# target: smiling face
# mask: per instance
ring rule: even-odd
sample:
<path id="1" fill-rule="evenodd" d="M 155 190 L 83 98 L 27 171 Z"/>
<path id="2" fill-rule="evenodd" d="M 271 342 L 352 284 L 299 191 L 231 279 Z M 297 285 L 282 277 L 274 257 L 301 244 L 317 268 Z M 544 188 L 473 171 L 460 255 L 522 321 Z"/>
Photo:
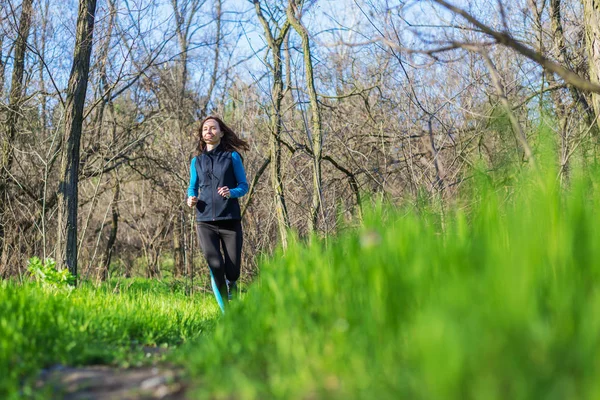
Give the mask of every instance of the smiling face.
<path id="1" fill-rule="evenodd" d="M 223 135 L 223 133 L 220 128 L 218 121 L 213 119 L 209 119 L 204 122 L 202 129 L 202 140 L 208 145 L 215 146 L 219 144 Z"/>

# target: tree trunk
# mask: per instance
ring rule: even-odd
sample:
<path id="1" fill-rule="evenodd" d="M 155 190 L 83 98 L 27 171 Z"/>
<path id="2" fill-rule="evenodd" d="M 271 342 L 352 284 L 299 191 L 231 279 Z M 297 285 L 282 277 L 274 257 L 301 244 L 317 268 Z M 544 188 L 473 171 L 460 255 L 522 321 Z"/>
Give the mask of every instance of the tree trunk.
<path id="1" fill-rule="evenodd" d="M 179 0 L 171 0 L 171 6 L 175 15 L 176 31 L 181 59 L 180 60 L 181 69 L 179 79 L 178 95 L 175 100 L 177 105 L 177 122 L 179 125 L 180 133 L 187 129 L 186 116 L 187 116 L 186 109 L 184 105 L 185 101 L 187 83 L 188 79 L 188 62 L 190 46 L 190 29 L 193 25 L 193 18 L 198 13 L 204 2 L 198 0 L 186 1 L 180 3 Z M 219 28 L 220 19 L 216 24 Z"/>
<path id="2" fill-rule="evenodd" d="M 58 196 L 58 222 L 57 263 L 60 269 L 67 267 L 72 274 L 77 276 L 77 233 L 79 165 L 84 106 L 88 81 L 90 61 L 93 42 L 93 33 L 96 4 L 96 0 L 80 0 L 77 23 L 73 64 L 68 84 L 65 108 L 65 127 L 62 152 L 61 179 Z"/>
<path id="3" fill-rule="evenodd" d="M 489 71 L 492 82 L 500 99 L 501 104 L 510 121 L 512 127 L 517 140 L 521 147 L 527 161 L 531 163 L 535 169 L 536 165 L 532 150 L 528 143 L 527 138 L 517 118 L 513 112 L 507 97 L 506 92 L 498 72 L 495 66 L 489 56 L 485 51 L 480 49 L 480 52 Z"/>
<path id="4" fill-rule="evenodd" d="M 560 168 L 559 172 L 561 183 L 567 182 L 569 177 L 569 162 L 568 158 L 569 148 L 569 139 L 567 129 L 567 108 L 562 98 L 560 91 L 552 91 L 551 96 L 555 109 L 558 125 L 560 144 L 559 164 Z M 566 43 L 562 26 L 560 5 L 562 0 L 550 0 L 550 6 L 551 26 L 553 34 L 554 43 L 556 50 L 558 59 L 565 65 L 570 67 L 566 51 L 565 44 Z M 579 107 L 584 114 L 588 123 L 593 123 L 593 113 L 582 94 L 574 86 L 569 86 L 569 91 L 573 101 L 574 107 Z M 557 84 L 556 80 L 553 74 L 547 71 L 543 71 L 549 86 L 553 86 Z M 542 45 L 543 42 L 540 36 L 540 53 L 545 51 Z M 539 36 L 543 34 L 541 27 L 541 17 L 540 19 L 540 29 Z"/>
<path id="5" fill-rule="evenodd" d="M 111 219 L 111 229 L 105 251 L 100 261 L 100 270 L 97 278 L 101 281 L 106 281 L 108 277 L 108 274 L 118 230 L 119 214 L 119 204 L 118 204 L 120 196 L 120 183 L 116 173 L 114 174 L 115 180 L 115 185 L 113 191 L 113 197 L 111 205 L 112 218 Z"/>
<path id="6" fill-rule="evenodd" d="M 584 22 L 586 42 L 586 46 L 588 55 L 589 69 L 589 76 L 592 83 L 599 84 L 600 82 L 600 0 L 583 0 L 584 8 Z M 600 112 L 600 94 L 596 93 L 592 93 L 592 106 L 597 117 Z"/>
<path id="7" fill-rule="evenodd" d="M 99 79 L 97 93 L 102 99 L 96 110 L 93 124 L 94 136 L 99 137 L 102 135 L 104 124 L 104 118 L 107 105 L 109 106 L 109 110 L 113 110 L 111 98 L 111 89 L 108 82 L 107 69 L 112 33 L 117 10 L 115 0 L 108 0 L 109 12 L 109 16 L 103 41 L 98 52 L 97 60 L 98 60 Z M 118 228 L 119 212 L 118 203 L 120 195 L 120 183 L 116 171 L 111 175 L 114 177 L 113 198 L 111 202 L 111 228 L 106 248 L 98 263 L 97 280 L 102 282 L 107 280 L 114 247 L 116 240 Z M 112 134 L 112 140 L 115 141 L 116 137 L 116 123 L 113 123 Z"/>
<path id="8" fill-rule="evenodd" d="M 111 101 L 112 91 L 109 85 L 107 71 L 108 62 L 112 33 L 114 27 L 117 10 L 116 7 L 115 0 L 108 0 L 109 12 L 109 17 L 104 35 L 105 36 L 97 56 L 99 74 L 98 91 L 97 96 L 103 98 L 98 107 L 94 120 L 94 133 L 96 136 L 100 136 L 102 131 L 106 107 Z M 113 132 L 113 140 L 115 139 Z"/>
<path id="9" fill-rule="evenodd" d="M 24 0 L 22 4 L 22 8 L 18 31 L 18 35 L 15 42 L 14 61 L 14 65 L 12 73 L 12 77 L 7 120 L 6 125 L 6 138 L 1 142 L 0 165 L 0 261 L 5 247 L 5 230 L 7 222 L 7 214 L 6 206 L 8 199 L 8 186 L 9 172 L 14 159 L 13 144 L 18 128 L 19 117 L 21 113 L 21 107 L 23 95 L 23 82 L 27 41 L 29 34 L 32 15 L 32 0 Z M 4 67 L 2 64 L 2 76 L 4 76 Z"/>
<path id="10" fill-rule="evenodd" d="M 5 36 L 4 32 L 0 32 L 0 95 L 3 99 L 4 98 L 4 94 L 5 72 L 5 68 L 3 52 L 3 47 Z"/>
<path id="11" fill-rule="evenodd" d="M 205 100 L 203 103 L 200 116 L 203 118 L 207 115 L 208 107 L 210 103 L 213 91 L 216 86 L 218 76 L 220 51 L 222 35 L 222 0 L 217 0 L 215 5 L 216 23 L 216 38 L 214 55 L 214 59 L 213 70 L 211 76 L 209 87 L 205 96 Z"/>
<path id="12" fill-rule="evenodd" d="M 174 276 L 178 278 L 184 275 L 184 271 L 185 267 L 184 262 L 184 249 L 183 245 L 185 240 L 183 233 L 184 226 L 183 225 L 184 221 L 180 218 L 175 218 L 173 222 L 173 245 L 174 267 Z M 182 206 L 179 206 L 178 212 L 179 216 L 183 214 L 183 210 Z"/>
<path id="13" fill-rule="evenodd" d="M 561 0 L 550 0 L 550 6 L 551 26 L 555 47 L 557 52 L 556 57 L 561 63 L 570 69 L 573 69 L 567 53 L 566 42 L 561 17 Z M 580 111 L 584 113 L 586 124 L 591 125 L 595 123 L 595 118 L 593 109 L 591 108 L 582 92 L 574 86 L 568 85 L 569 91 L 574 103 L 578 105 Z M 557 92 L 553 97 L 560 95 Z"/>
<path id="14" fill-rule="evenodd" d="M 41 98 L 41 123 L 42 131 L 41 133 L 43 138 L 47 138 L 48 117 L 46 87 L 44 68 L 39 68 L 39 75 Z M 49 0 L 47 0 L 44 5 L 44 10 L 42 16 L 40 45 L 40 57 L 45 59 L 47 34 L 49 19 Z"/>
<path id="15" fill-rule="evenodd" d="M 176 100 L 177 104 L 177 121 L 179 125 L 179 131 L 183 133 L 184 104 L 185 92 L 187 84 L 188 70 L 188 54 L 189 44 L 187 34 L 187 30 L 185 25 L 186 15 L 182 14 L 179 9 L 177 0 L 173 0 L 171 2 L 176 18 L 176 30 L 181 58 L 180 64 L 181 64 L 180 78 L 179 94 Z"/>
<path id="16" fill-rule="evenodd" d="M 312 112 L 312 131 L 309 136 L 312 140 L 313 164 L 313 190 L 311 212 L 311 217 L 309 221 L 309 228 L 312 233 L 318 229 L 318 216 L 321 208 L 322 190 L 322 176 L 321 172 L 322 160 L 323 135 L 322 130 L 321 115 L 314 83 L 313 67 L 310 46 L 310 42 L 308 32 L 296 15 L 302 7 L 302 1 L 290 0 L 287 10 L 287 17 L 291 24 L 302 40 L 302 44 L 306 77 L 306 81 Z"/>
<path id="17" fill-rule="evenodd" d="M 273 74 L 272 97 L 273 106 L 270 120 L 272 133 L 269 142 L 271 165 L 271 177 L 272 185 L 275 195 L 275 201 L 276 214 L 280 238 L 283 249 L 287 248 L 287 231 L 290 226 L 288 213 L 286 205 L 284 187 L 282 178 L 281 145 L 281 135 L 283 123 L 282 118 L 282 100 L 284 95 L 283 88 L 282 57 L 281 59 L 282 44 L 289 30 L 290 25 L 287 19 L 279 31 L 278 37 L 274 37 L 270 26 L 263 14 L 260 4 L 258 0 L 254 0 L 255 10 L 258 17 L 263 27 L 267 44 L 271 51 L 273 59 L 273 64 L 271 70 Z"/>
<path id="18" fill-rule="evenodd" d="M 146 250 L 146 256 L 147 266 L 146 277 L 150 279 L 161 279 L 161 274 L 159 266 L 159 249 L 157 249 L 153 243 Z"/>
<path id="19" fill-rule="evenodd" d="M 277 52 L 273 51 L 274 65 L 274 77 L 272 89 L 273 107 L 271 119 L 271 127 L 272 133 L 269 144 L 270 148 L 270 157 L 272 161 L 271 168 L 271 179 L 272 185 L 275 195 L 275 204 L 280 237 L 283 247 L 287 249 L 287 230 L 290 226 L 288 213 L 286 205 L 284 187 L 282 176 L 281 145 L 280 142 L 283 122 L 281 112 L 281 105 L 283 97 L 283 89 L 281 57 L 279 50 Z"/>

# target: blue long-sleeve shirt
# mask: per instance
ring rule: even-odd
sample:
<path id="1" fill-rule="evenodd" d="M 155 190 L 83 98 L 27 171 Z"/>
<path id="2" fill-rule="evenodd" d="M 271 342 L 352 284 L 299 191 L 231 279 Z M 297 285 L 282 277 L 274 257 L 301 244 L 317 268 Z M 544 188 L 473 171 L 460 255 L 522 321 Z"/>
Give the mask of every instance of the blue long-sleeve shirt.
<path id="1" fill-rule="evenodd" d="M 234 173 L 238 185 L 234 188 L 230 188 L 230 198 L 239 198 L 245 195 L 248 191 L 248 185 L 246 177 L 245 169 L 244 169 L 241 157 L 238 153 L 234 151 L 231 154 Z M 190 171 L 190 181 L 187 192 L 188 197 L 194 196 L 198 197 L 198 189 L 199 185 L 198 176 L 196 169 L 196 158 L 194 157 L 191 162 Z"/>

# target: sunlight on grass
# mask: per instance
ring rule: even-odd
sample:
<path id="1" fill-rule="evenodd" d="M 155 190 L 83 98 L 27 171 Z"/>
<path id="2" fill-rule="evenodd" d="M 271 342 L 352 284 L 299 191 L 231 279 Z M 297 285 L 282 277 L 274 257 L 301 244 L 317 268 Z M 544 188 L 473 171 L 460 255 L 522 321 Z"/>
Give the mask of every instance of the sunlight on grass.
<path id="1" fill-rule="evenodd" d="M 191 298 L 184 295 L 182 291 L 174 292 L 164 283 L 139 280 L 125 280 L 116 289 L 114 284 L 107 284 L 98 288 L 88 285 L 70 291 L 66 289 L 50 290 L 31 284 L 21 286 L 6 282 L 0 282 L 0 398 L 19 397 L 18 391 L 25 378 L 31 378 L 42 368 L 57 364 L 73 366 L 87 364 L 130 364 L 132 356 L 139 352 L 140 346 L 174 346 L 196 337 L 211 329 L 219 313 L 211 298 L 199 293 Z M 32 389 L 25 385 L 26 392 Z"/>
<path id="2" fill-rule="evenodd" d="M 193 398 L 288 399 L 292 398 L 521 399 L 591 399 L 600 397 L 600 384 L 597 379 L 600 332 L 600 291 L 597 284 L 600 271 L 600 247 L 596 243 L 600 222 L 596 174 L 574 176 L 569 192 L 558 189 L 555 171 L 549 168 L 542 179 L 534 172 L 523 172 L 510 188 L 496 184 L 487 176 L 475 177 L 454 206 L 445 208 L 443 229 L 439 212 L 408 208 L 395 210 L 388 206 L 367 207 L 364 224 L 359 230 L 349 230 L 328 242 L 292 240 L 288 250 L 262 263 L 260 279 L 217 327 L 212 339 L 199 342 L 187 363 L 198 385 Z"/>

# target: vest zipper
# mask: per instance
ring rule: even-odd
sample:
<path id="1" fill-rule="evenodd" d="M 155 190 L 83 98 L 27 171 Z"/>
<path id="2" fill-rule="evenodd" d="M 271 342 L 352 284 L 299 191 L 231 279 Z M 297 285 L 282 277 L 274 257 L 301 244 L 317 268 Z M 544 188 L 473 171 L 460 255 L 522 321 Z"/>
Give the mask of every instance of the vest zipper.
<path id="1" fill-rule="evenodd" d="M 210 158 L 211 162 L 211 181 L 212 185 L 211 186 L 212 198 L 213 202 L 212 205 L 213 221 L 217 220 L 216 219 L 215 209 L 216 205 L 215 195 L 214 184 L 214 176 L 215 178 L 214 169 L 214 161 L 213 156 L 212 154 Z"/>

